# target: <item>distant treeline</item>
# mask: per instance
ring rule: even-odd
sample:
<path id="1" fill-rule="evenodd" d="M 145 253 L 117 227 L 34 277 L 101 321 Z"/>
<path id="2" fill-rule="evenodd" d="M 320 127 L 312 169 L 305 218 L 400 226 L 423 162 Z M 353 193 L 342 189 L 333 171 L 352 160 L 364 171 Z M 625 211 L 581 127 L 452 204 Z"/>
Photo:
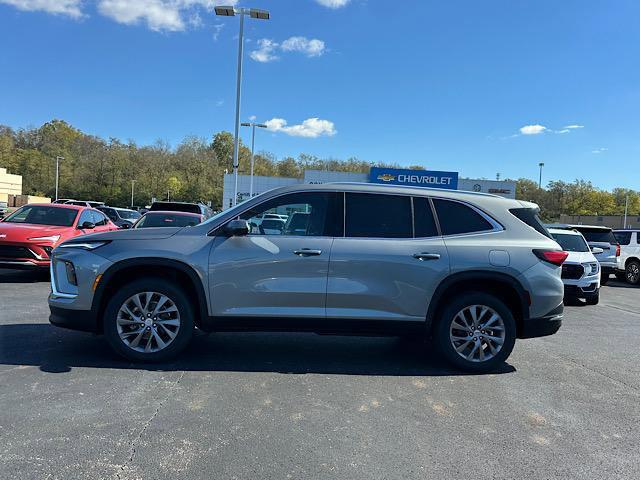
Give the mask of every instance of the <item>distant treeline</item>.
<path id="1" fill-rule="evenodd" d="M 148 204 L 151 198 L 167 198 L 167 191 L 173 200 L 211 202 L 215 209 L 221 205 L 224 172 L 232 170 L 233 135 L 225 131 L 214 134 L 211 140 L 191 136 L 185 138 L 175 149 L 160 141 L 148 146 L 139 146 L 131 141 L 124 143 L 114 137 L 107 140 L 84 133 L 61 120 L 54 120 L 36 128 L 14 130 L 9 127 L 0 125 L 0 166 L 23 177 L 23 193 L 53 197 L 55 188 L 55 156 L 62 156 L 66 159 L 60 163 L 60 197 L 101 200 L 113 205 L 126 206 L 130 204 L 131 181 L 135 180 L 135 204 L 140 205 Z M 640 192 L 619 188 L 609 192 L 595 188 L 591 183 L 580 180 L 569 183 L 554 180 L 541 190 L 535 181 L 522 178 L 517 180 L 517 198 L 536 202 L 541 206 L 545 219 L 557 219 L 561 213 L 587 215 L 593 214 L 606 215 L 624 213 L 625 197 L 629 195 L 629 214 L 640 215 Z M 296 158 L 288 157 L 279 159 L 267 152 L 258 152 L 255 161 L 255 175 L 301 177 L 306 169 L 352 172 L 367 172 L 373 166 L 399 167 L 395 164 L 372 163 L 353 157 L 345 160 L 325 159 L 302 153 Z M 240 173 L 249 173 L 250 150 L 244 145 L 240 146 Z"/>

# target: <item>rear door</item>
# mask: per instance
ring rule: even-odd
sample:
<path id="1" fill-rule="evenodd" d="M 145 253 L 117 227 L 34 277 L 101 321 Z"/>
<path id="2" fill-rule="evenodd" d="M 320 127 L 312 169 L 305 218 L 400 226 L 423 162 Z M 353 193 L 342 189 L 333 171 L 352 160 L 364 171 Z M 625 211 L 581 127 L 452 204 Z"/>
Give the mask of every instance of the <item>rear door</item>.
<path id="1" fill-rule="evenodd" d="M 438 233 L 430 203 L 427 198 L 396 195 L 347 192 L 345 196 L 345 236 L 334 240 L 331 256 L 327 292 L 327 318 L 387 321 L 425 321 L 429 302 L 437 286 L 449 273 L 448 255 L 442 239 Z"/>

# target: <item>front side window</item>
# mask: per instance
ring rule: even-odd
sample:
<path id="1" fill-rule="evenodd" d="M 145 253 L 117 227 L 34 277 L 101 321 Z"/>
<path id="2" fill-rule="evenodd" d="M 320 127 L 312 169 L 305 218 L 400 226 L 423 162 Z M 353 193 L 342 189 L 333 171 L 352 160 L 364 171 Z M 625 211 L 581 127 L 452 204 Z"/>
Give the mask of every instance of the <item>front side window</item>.
<path id="1" fill-rule="evenodd" d="M 411 197 L 407 196 L 359 193 L 346 193 L 345 222 L 345 237 L 401 238 L 413 238 L 411 203 Z"/>
<path id="2" fill-rule="evenodd" d="M 97 211 L 92 211 L 93 221 L 93 223 L 97 226 L 103 226 L 107 224 L 108 222 L 107 218 L 101 213 Z"/>
<path id="3" fill-rule="evenodd" d="M 470 207 L 459 202 L 439 199 L 434 199 L 434 204 L 443 235 L 454 235 L 480 232 L 492 230 L 493 228 L 492 224 L 476 211 Z"/>
<path id="4" fill-rule="evenodd" d="M 341 229 L 342 221 L 341 210 L 336 207 L 338 200 L 338 194 L 331 192 L 309 192 L 284 195 L 261 203 L 242 213 L 239 218 L 249 221 L 250 229 L 250 235 L 321 236 L 334 236 L 341 235 Z"/>
<path id="5" fill-rule="evenodd" d="M 88 222 L 90 223 L 94 223 L 94 218 L 91 211 L 89 210 L 83 210 L 78 221 L 78 226 L 81 226 L 80 227 L 84 224 Z"/>

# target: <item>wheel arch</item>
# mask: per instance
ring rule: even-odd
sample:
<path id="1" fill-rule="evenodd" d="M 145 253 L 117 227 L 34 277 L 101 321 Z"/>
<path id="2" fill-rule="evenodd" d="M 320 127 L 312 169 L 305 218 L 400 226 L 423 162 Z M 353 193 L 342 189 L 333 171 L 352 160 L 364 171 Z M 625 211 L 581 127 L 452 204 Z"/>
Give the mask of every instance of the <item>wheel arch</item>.
<path id="1" fill-rule="evenodd" d="M 529 318 L 530 295 L 518 280 L 509 274 L 491 271 L 474 270 L 453 274 L 442 281 L 436 289 L 429 305 L 426 321 L 427 332 L 431 333 L 436 320 L 449 299 L 464 292 L 480 292 L 492 294 L 504 301 L 511 310 L 516 321 L 517 335 L 519 336 L 525 320 Z"/>
<path id="2" fill-rule="evenodd" d="M 182 261 L 162 258 L 149 257 L 123 260 L 115 263 L 104 272 L 95 292 L 92 305 L 97 321 L 97 331 L 102 333 L 103 325 L 103 313 L 111 294 L 117 290 L 119 286 L 139 278 L 148 277 L 162 278 L 176 282 L 178 286 L 182 288 L 193 303 L 195 316 L 194 323 L 202 329 L 204 320 L 208 317 L 207 299 L 202 282 L 197 272 L 190 266 Z"/>
<path id="3" fill-rule="evenodd" d="M 637 257 L 633 256 L 629 256 L 625 261 L 625 268 L 627 267 L 630 262 L 635 261 L 636 263 L 640 263 L 640 259 Z"/>

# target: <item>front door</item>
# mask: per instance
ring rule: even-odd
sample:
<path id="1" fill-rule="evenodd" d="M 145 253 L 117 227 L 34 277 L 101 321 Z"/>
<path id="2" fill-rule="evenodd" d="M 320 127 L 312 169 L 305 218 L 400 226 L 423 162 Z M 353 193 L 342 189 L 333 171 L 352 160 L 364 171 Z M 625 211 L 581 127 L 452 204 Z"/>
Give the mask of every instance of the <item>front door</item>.
<path id="1" fill-rule="evenodd" d="M 306 192 L 288 194 L 268 200 L 241 214 L 240 218 L 248 221 L 251 227 L 250 235 L 229 237 L 221 233 L 215 238 L 210 257 L 209 269 L 211 310 L 216 317 L 231 317 L 324 318 L 329 259 L 336 228 L 341 227 L 342 216 L 336 221 L 338 194 L 331 192 Z M 280 218 L 264 219 L 264 213 L 281 214 Z"/>

